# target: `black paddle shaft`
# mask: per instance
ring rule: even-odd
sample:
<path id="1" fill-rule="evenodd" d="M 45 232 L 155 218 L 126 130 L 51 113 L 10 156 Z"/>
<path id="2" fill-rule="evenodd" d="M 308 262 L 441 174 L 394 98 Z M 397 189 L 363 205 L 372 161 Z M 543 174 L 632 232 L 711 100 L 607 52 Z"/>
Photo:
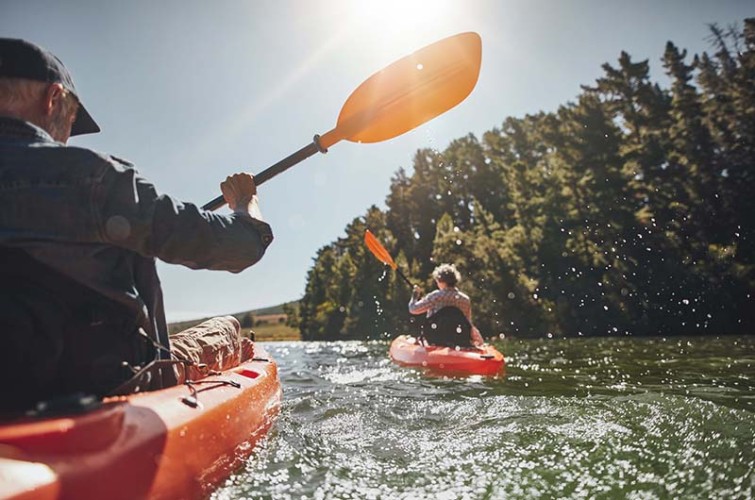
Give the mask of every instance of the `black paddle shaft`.
<path id="1" fill-rule="evenodd" d="M 320 146 L 320 135 L 315 135 L 312 142 L 303 148 L 264 170 L 258 174 L 254 175 L 254 180 L 256 187 L 291 167 L 308 158 L 318 152 L 327 153 L 327 149 Z M 221 195 L 201 207 L 205 210 L 215 210 L 221 207 L 226 203 L 224 197 Z"/>
<path id="2" fill-rule="evenodd" d="M 408 285 L 412 287 L 414 286 L 412 282 L 407 278 L 401 270 L 397 267 L 396 270 L 399 275 Z"/>

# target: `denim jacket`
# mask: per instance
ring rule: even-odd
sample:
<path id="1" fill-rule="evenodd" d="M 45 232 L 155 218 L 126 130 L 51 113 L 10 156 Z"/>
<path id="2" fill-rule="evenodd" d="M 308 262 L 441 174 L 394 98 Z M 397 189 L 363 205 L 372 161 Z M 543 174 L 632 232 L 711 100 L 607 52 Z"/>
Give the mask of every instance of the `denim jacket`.
<path id="1" fill-rule="evenodd" d="M 160 287 L 155 268 L 155 258 L 196 269 L 224 270 L 236 273 L 258 262 L 273 238 L 269 225 L 245 215 L 223 215 L 202 210 L 194 204 L 183 203 L 160 192 L 127 162 L 83 148 L 69 146 L 56 142 L 43 130 L 27 122 L 0 116 L 0 245 L 24 250 L 35 259 L 99 293 L 128 307 L 134 314 L 135 322 L 160 343 L 167 346 L 167 330 Z"/>

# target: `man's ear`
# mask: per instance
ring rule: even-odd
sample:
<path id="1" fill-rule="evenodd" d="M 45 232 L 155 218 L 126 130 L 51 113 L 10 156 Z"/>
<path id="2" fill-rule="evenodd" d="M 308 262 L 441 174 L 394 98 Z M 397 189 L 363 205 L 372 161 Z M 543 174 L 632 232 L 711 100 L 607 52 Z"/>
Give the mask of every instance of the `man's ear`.
<path id="1" fill-rule="evenodd" d="M 47 88 L 44 96 L 43 107 L 42 111 L 46 117 L 51 117 L 58 105 L 58 102 L 65 96 L 65 88 L 59 83 L 52 83 Z"/>

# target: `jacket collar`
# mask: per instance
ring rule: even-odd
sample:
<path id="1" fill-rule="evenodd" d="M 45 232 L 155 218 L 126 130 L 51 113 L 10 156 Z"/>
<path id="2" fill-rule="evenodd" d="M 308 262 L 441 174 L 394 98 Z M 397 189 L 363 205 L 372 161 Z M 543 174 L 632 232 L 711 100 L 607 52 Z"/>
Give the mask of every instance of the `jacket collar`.
<path id="1" fill-rule="evenodd" d="M 15 118 L 6 116 L 0 116 L 0 138 L 23 139 L 40 141 L 45 142 L 55 142 L 53 138 L 43 129 L 29 122 Z"/>

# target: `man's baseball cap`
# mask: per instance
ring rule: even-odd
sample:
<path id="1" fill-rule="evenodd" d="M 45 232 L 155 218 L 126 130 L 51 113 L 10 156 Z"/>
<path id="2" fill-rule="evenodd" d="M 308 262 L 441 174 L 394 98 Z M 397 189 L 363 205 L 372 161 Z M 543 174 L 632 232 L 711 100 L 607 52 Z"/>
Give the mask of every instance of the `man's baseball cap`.
<path id="1" fill-rule="evenodd" d="M 72 127 L 71 136 L 100 132 L 100 128 L 92 118 L 83 105 L 74 86 L 71 75 L 60 60 L 54 55 L 45 49 L 25 40 L 5 38 L 0 38 L 0 77 L 19 78 L 51 83 L 59 83 L 76 97 L 79 103 L 78 112 Z"/>

